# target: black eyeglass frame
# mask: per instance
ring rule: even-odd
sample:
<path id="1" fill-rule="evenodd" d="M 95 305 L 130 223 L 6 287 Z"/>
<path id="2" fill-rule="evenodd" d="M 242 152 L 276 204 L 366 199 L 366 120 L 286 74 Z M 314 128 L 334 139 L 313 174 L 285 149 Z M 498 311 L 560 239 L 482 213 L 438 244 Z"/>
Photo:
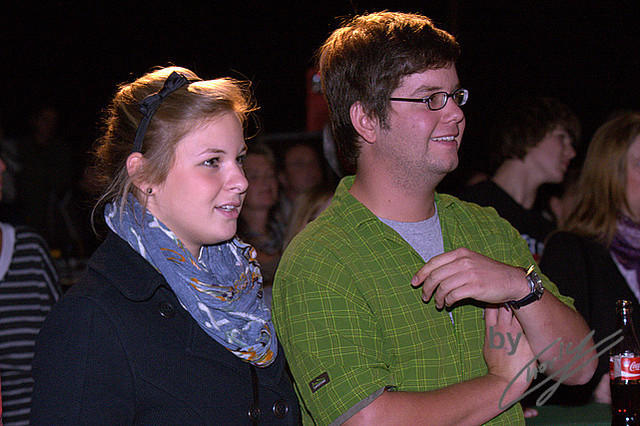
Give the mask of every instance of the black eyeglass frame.
<path id="1" fill-rule="evenodd" d="M 437 111 L 443 109 L 447 105 L 449 98 L 453 99 L 457 106 L 463 106 L 467 103 L 469 95 L 469 91 L 466 89 L 460 88 L 451 93 L 443 92 L 445 91 L 436 92 L 427 97 L 423 98 L 406 98 L 392 97 L 388 99 L 391 101 L 412 102 L 415 103 L 424 103 L 430 111 Z M 431 108 L 431 102 L 433 97 L 441 94 L 445 94 L 445 98 L 444 102 L 442 106 L 438 108 Z M 461 102 L 457 103 L 455 100 L 455 95 L 462 92 L 463 96 Z"/>

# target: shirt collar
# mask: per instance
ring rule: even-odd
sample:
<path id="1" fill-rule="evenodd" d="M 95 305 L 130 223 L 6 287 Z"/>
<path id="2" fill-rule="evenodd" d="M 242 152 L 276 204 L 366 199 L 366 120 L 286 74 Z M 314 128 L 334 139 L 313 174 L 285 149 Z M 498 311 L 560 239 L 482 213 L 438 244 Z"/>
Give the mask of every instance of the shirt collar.
<path id="1" fill-rule="evenodd" d="M 349 191 L 355 181 L 355 175 L 343 177 L 338 185 L 333 198 L 333 205 L 345 214 L 345 219 L 349 221 L 352 226 L 357 227 L 372 221 L 380 222 L 378 218 L 364 205 L 353 196 Z M 454 198 L 450 196 L 440 194 L 436 192 L 434 196 L 435 201 L 438 211 L 442 211 L 452 206 Z"/>

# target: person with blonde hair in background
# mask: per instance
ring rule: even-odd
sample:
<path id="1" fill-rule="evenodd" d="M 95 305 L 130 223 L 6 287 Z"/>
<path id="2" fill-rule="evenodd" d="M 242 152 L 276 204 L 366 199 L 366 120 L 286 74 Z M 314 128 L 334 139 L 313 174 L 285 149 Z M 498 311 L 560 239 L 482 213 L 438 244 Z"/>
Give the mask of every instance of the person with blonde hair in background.
<path id="1" fill-rule="evenodd" d="M 270 307 L 271 291 L 274 274 L 282 253 L 284 230 L 282 225 L 276 218 L 276 208 L 278 201 L 278 182 L 274 155 L 271 149 L 265 144 L 261 142 L 253 142 L 249 146 L 244 166 L 249 185 L 247 193 L 238 222 L 238 236 L 244 241 L 252 245 L 256 250 L 263 277 L 263 284 L 265 297 Z"/>
<path id="2" fill-rule="evenodd" d="M 112 424 L 247 424 L 258 421 L 268 424 L 298 424 L 298 406 L 273 326 L 270 311 L 263 300 L 262 280 L 254 249 L 236 238 L 236 224 L 248 186 L 243 167 L 246 150 L 243 125 L 254 106 L 246 84 L 229 78 L 204 81 L 187 68 L 172 67 L 155 70 L 119 88 L 106 113 L 105 130 L 96 147 L 97 173 L 103 190 L 98 206 L 104 205 L 104 218 L 110 232 L 89 261 L 84 278 L 70 289 L 50 315 L 38 339 L 34 369 L 35 386 L 31 421 L 36 424 L 78 424 L 89 422 Z"/>
<path id="3" fill-rule="evenodd" d="M 574 190 L 574 205 L 560 231 L 550 235 L 539 267 L 558 285 L 562 292 L 574 298 L 576 308 L 595 332 L 594 338 L 597 342 L 616 331 L 616 300 L 625 299 L 640 303 L 640 111 L 620 113 L 603 124 L 595 133 L 589 145 L 583 167 Z M 564 387 L 558 394 L 558 401 L 574 404 L 587 402 L 592 399 L 601 402 L 610 402 L 608 355 L 604 353 L 600 358 L 595 375 L 589 383 L 578 388 Z M 634 315 L 636 331 L 640 326 L 640 315 Z"/>
<path id="4" fill-rule="evenodd" d="M 281 188 L 278 210 L 278 219 L 282 224 L 285 229 L 287 227 L 294 207 L 295 202 L 299 196 L 316 186 L 324 184 L 326 181 L 324 166 L 321 154 L 316 147 L 313 146 L 314 141 L 298 140 L 284 142 L 279 156 L 280 162 L 278 176 Z"/>
<path id="5" fill-rule="evenodd" d="M 306 225 L 318 217 L 328 206 L 333 196 L 334 190 L 322 185 L 313 188 L 305 192 L 296 200 L 286 233 L 284 243 L 285 249 L 288 244 L 299 232 L 303 230 Z"/>

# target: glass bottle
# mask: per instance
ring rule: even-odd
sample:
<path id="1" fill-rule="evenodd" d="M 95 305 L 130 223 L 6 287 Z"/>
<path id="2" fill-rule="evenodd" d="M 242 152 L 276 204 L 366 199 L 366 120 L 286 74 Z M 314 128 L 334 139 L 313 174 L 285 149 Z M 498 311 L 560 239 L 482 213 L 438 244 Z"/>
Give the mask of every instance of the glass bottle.
<path id="1" fill-rule="evenodd" d="M 640 425 L 640 346 L 634 329 L 632 317 L 632 302 L 625 300 L 618 300 L 616 304 L 617 324 L 617 329 L 621 329 L 623 339 L 610 350 L 610 379 L 612 403 L 612 425 Z"/>

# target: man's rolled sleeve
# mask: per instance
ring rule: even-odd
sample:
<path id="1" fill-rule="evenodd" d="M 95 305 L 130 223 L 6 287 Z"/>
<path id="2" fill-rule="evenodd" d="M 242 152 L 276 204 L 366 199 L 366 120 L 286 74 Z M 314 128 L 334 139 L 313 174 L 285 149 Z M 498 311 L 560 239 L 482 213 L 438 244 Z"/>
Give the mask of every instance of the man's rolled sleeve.
<path id="1" fill-rule="evenodd" d="M 393 385 L 388 362 L 385 358 L 382 339 L 376 319 L 363 297 L 349 283 L 355 279 L 353 273 L 333 255 L 323 256 L 316 251 L 294 250 L 295 254 L 283 263 L 282 268 L 278 271 L 273 300 L 273 314 L 279 338 L 285 350 L 286 356 L 295 380 L 299 396 L 318 424 L 329 424 L 358 403 L 388 385 Z"/>

